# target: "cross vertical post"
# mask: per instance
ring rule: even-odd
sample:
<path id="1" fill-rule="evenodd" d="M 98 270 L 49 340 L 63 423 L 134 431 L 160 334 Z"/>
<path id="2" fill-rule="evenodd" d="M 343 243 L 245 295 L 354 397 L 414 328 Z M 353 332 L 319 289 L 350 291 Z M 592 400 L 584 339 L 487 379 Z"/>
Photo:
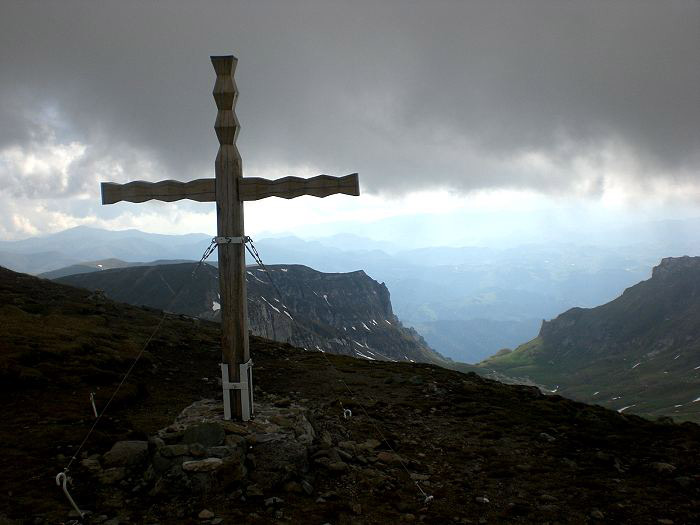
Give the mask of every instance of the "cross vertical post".
<path id="1" fill-rule="evenodd" d="M 216 75 L 213 95 L 218 109 L 214 128 L 220 145 L 215 162 L 215 178 L 197 179 L 186 182 L 167 180 L 156 182 L 134 181 L 123 184 L 108 182 L 101 182 L 102 205 L 124 202 L 140 203 L 152 200 L 167 202 L 189 199 L 200 202 L 216 202 L 217 214 L 217 242 L 219 254 L 219 278 L 222 339 L 222 357 L 221 370 L 225 419 L 249 420 L 253 412 L 252 365 L 249 349 L 244 233 L 243 203 L 272 197 L 290 199 L 306 195 L 321 198 L 337 194 L 360 195 L 358 173 L 353 173 L 339 178 L 323 174 L 306 179 L 290 176 L 275 180 L 242 177 L 242 160 L 236 145 L 239 125 L 235 112 L 238 91 L 233 77 L 237 63 L 235 56 L 210 56 Z"/>
<path id="2" fill-rule="evenodd" d="M 220 145 L 215 163 L 215 188 L 217 215 L 217 236 L 239 238 L 241 242 L 224 242 L 218 244 L 218 260 L 221 313 L 222 347 L 222 376 L 225 418 L 248 419 L 252 411 L 252 385 L 250 379 L 249 367 L 244 367 L 245 377 L 241 373 L 241 366 L 250 361 L 246 288 L 243 203 L 238 194 L 238 184 L 242 176 L 242 160 L 235 141 L 240 127 L 234 109 L 238 93 L 233 77 L 238 60 L 233 56 L 212 56 L 211 60 L 216 73 L 216 78 L 213 94 L 218 109 L 214 128 Z M 241 387 L 236 389 L 226 388 L 227 379 Z"/>

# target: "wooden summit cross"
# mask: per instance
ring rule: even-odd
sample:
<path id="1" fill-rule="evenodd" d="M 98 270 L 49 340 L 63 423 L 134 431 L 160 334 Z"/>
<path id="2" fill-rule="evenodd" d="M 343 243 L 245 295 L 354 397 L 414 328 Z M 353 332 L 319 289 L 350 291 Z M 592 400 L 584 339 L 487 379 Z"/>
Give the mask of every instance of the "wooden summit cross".
<path id="1" fill-rule="evenodd" d="M 169 202 L 184 199 L 206 202 L 217 202 L 217 243 L 219 251 L 219 273 L 222 337 L 222 379 L 225 419 L 237 418 L 246 421 L 253 412 L 252 367 L 249 351 L 248 324 L 246 293 L 243 201 L 251 201 L 274 196 L 288 199 L 304 195 L 324 197 L 334 194 L 360 195 L 357 173 L 341 177 L 319 176 L 308 179 L 289 177 L 276 180 L 242 177 L 242 160 L 236 145 L 236 140 L 240 127 L 234 109 L 238 94 L 233 76 L 238 60 L 233 56 L 212 56 L 211 60 L 217 75 L 213 93 L 218 111 L 214 127 L 220 145 L 215 163 L 215 179 L 196 179 L 189 182 L 170 180 L 153 183 L 138 181 L 125 184 L 101 183 L 102 204 L 111 204 L 121 201 L 138 203 L 154 199 Z"/>

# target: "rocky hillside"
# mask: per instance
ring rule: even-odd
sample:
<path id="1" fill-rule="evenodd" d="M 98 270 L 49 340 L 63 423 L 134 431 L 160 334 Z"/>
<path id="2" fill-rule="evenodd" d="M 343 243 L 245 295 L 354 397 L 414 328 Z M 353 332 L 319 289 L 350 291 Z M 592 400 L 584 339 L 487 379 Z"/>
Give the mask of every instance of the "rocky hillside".
<path id="1" fill-rule="evenodd" d="M 493 371 L 517 378 L 527 378 L 569 397 L 623 411 L 655 416 L 670 415 L 678 419 L 700 422 L 700 257 L 665 258 L 653 269 L 652 278 L 626 289 L 620 297 L 604 305 L 590 309 L 574 308 L 543 324 L 538 337 L 511 352 L 502 352 L 480 364 L 482 371 Z"/>
<path id="2" fill-rule="evenodd" d="M 162 317 L 162 313 L 100 299 L 93 293 L 0 269 L 0 372 L 3 467 L 0 472 L 0 523 L 77 523 L 69 518 L 70 506 L 54 480 L 73 455 L 71 492 L 82 509 L 91 511 L 86 523 L 254 523 L 382 524 L 391 523 L 589 523 L 688 524 L 700 521 L 700 427 L 690 423 L 656 422 L 555 396 L 544 396 L 536 388 L 507 385 L 427 364 L 381 362 L 312 352 L 254 337 L 250 345 L 255 362 L 257 415 L 249 424 L 222 422 L 218 382 L 218 324 L 169 314 L 83 448 L 77 450 L 94 421 L 88 395 L 94 391 L 100 411 Z"/>
<path id="3" fill-rule="evenodd" d="M 247 273 L 249 325 L 253 334 L 311 350 L 320 350 L 368 359 L 444 363 L 444 359 L 432 350 L 415 331 L 404 327 L 393 313 L 389 293 L 386 287 L 370 278 L 362 271 L 347 273 L 322 273 L 301 265 L 279 265 L 268 267 L 274 287 L 265 271 L 249 266 Z M 122 268 L 62 277 L 58 282 L 104 292 L 108 298 L 135 305 L 142 305 L 211 320 L 220 320 L 218 269 L 206 264 L 201 266 L 193 277 L 194 263 Z"/>

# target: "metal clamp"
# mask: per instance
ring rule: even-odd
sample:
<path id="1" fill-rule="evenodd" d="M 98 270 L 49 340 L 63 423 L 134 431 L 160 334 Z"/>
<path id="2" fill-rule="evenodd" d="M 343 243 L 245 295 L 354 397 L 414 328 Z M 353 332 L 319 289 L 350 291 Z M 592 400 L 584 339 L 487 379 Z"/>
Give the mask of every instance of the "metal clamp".
<path id="1" fill-rule="evenodd" d="M 232 237 L 222 236 L 213 237 L 213 241 L 217 244 L 244 244 L 250 241 L 250 237 L 248 236 Z"/>
<path id="2" fill-rule="evenodd" d="M 241 390 L 241 420 L 248 421 L 253 413 L 253 401 L 252 370 L 253 362 L 251 358 L 247 362 L 239 365 L 240 382 L 231 382 L 229 376 L 229 364 L 225 363 L 221 363 L 223 397 L 224 407 L 224 419 L 228 420 L 232 420 L 232 411 L 229 390 Z"/>

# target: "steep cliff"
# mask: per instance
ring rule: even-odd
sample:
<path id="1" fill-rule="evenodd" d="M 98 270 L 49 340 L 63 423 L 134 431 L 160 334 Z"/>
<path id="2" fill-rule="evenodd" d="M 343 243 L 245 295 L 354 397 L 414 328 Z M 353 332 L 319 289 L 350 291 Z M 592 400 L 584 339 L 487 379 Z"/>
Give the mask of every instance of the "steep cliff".
<path id="1" fill-rule="evenodd" d="M 442 357 L 431 349 L 416 332 L 403 326 L 393 313 L 388 289 L 361 271 L 346 273 L 322 273 L 301 265 L 279 265 L 268 267 L 269 273 L 253 266 L 247 269 L 249 327 L 253 334 L 312 350 L 319 350 L 369 359 L 444 363 Z M 193 263 L 123 268 L 63 277 L 58 282 L 104 292 L 107 297 L 134 305 L 142 305 L 211 320 L 220 320 L 220 305 L 217 268 L 203 264 L 192 278 Z"/>
<path id="2" fill-rule="evenodd" d="M 700 257 L 665 258 L 653 270 L 651 278 L 627 289 L 620 297 L 604 305 L 591 309 L 573 308 L 550 321 L 544 321 L 538 337 L 511 352 L 492 357 L 480 364 L 481 368 L 512 376 L 531 379 L 565 395 L 617 409 L 651 415 L 670 415 L 683 419 L 700 420 L 700 294 Z"/>

